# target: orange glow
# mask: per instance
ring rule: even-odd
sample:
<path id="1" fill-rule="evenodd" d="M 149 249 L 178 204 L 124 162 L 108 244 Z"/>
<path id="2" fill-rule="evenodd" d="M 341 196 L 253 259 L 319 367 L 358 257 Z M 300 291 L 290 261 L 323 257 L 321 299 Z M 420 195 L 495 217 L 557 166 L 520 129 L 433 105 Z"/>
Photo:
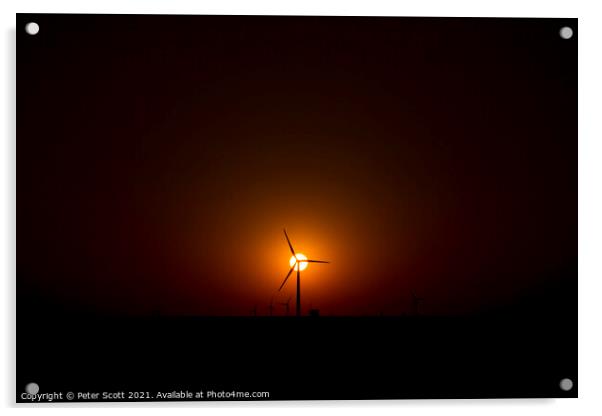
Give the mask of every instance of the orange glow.
<path id="1" fill-rule="evenodd" d="M 308 262 L 301 261 L 303 260 L 307 260 L 307 258 L 304 254 L 298 253 L 297 252 L 296 257 L 292 255 L 290 259 L 289 260 L 289 266 L 291 267 L 295 264 L 298 259 L 299 263 L 295 266 L 294 270 L 296 271 L 300 267 L 301 271 L 305 270 L 308 266 Z"/>

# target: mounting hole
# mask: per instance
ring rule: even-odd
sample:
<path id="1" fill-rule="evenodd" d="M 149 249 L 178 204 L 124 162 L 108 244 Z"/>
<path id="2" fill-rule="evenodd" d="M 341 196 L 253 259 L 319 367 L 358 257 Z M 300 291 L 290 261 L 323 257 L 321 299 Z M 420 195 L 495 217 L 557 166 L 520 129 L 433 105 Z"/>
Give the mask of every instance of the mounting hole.
<path id="1" fill-rule="evenodd" d="M 559 32 L 561 38 L 564 39 L 568 39 L 572 38 L 573 34 L 573 31 L 571 27 L 565 26 L 566 27 L 562 27 Z"/>
<path id="2" fill-rule="evenodd" d="M 32 383 L 34 382 L 27 384 L 25 388 L 26 393 L 33 395 L 37 394 L 39 391 L 39 385 L 36 383 Z"/>
<path id="3" fill-rule="evenodd" d="M 26 24 L 25 29 L 26 33 L 27 33 L 30 35 L 36 35 L 39 31 L 39 26 L 38 24 L 34 22 L 31 22 Z"/>
<path id="4" fill-rule="evenodd" d="M 564 391 L 570 391 L 573 387 L 573 382 L 572 380 L 568 378 L 565 378 L 561 380 L 559 384 L 561 389 Z"/>

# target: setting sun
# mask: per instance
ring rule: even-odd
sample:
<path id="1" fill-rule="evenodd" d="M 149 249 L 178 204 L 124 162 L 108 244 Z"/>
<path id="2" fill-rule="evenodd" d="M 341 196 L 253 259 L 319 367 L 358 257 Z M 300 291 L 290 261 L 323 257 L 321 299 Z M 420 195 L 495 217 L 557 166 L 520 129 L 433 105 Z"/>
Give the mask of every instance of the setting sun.
<path id="1" fill-rule="evenodd" d="M 299 253 L 295 253 L 297 254 L 290 257 L 289 262 L 290 267 L 294 267 L 292 266 L 295 265 L 294 269 L 295 271 L 300 267 L 301 272 L 302 271 L 306 269 L 308 265 L 308 262 L 304 262 L 303 260 L 307 260 L 307 257 L 303 254 Z M 296 266 L 295 264 L 297 260 L 299 260 L 299 262 Z"/>

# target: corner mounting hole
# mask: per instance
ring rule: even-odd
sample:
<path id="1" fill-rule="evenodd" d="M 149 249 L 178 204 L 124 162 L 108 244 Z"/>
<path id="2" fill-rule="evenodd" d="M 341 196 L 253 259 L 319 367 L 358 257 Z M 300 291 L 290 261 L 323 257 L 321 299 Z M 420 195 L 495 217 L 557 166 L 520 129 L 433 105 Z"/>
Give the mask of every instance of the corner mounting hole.
<path id="1" fill-rule="evenodd" d="M 562 27 L 559 32 L 561 38 L 567 40 L 573 37 L 573 31 L 571 27 L 565 26 L 566 27 Z"/>
<path id="2" fill-rule="evenodd" d="M 35 35 L 39 32 L 39 28 L 40 29 L 38 24 L 34 22 L 31 22 L 26 24 L 25 29 L 26 33 L 27 33 L 30 35 Z"/>
<path id="3" fill-rule="evenodd" d="M 570 391 L 573 387 L 573 381 L 569 378 L 565 378 L 560 381 L 560 388 L 564 391 Z"/>
<path id="4" fill-rule="evenodd" d="M 25 388 L 26 393 L 33 395 L 37 394 L 39 391 L 39 385 L 36 383 L 32 383 L 34 382 L 27 384 Z"/>

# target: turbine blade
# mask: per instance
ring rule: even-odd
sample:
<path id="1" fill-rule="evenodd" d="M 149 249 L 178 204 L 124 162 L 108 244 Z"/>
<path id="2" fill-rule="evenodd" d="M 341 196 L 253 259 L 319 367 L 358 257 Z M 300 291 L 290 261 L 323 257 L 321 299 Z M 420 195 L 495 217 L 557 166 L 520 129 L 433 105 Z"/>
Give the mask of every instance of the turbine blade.
<path id="1" fill-rule="evenodd" d="M 300 262 L 304 262 L 317 263 L 330 263 L 329 261 L 325 261 L 315 260 L 307 259 L 309 260 L 300 260 Z"/>
<path id="2" fill-rule="evenodd" d="M 286 276 L 283 282 L 279 288 L 278 291 L 280 291 L 285 284 L 292 272 L 293 271 L 296 264 L 294 264 L 289 271 Z"/>
<path id="3" fill-rule="evenodd" d="M 285 229 L 284 228 L 284 233 L 288 244 L 291 251 L 294 256 L 295 254 L 295 252 L 289 238 Z"/>

